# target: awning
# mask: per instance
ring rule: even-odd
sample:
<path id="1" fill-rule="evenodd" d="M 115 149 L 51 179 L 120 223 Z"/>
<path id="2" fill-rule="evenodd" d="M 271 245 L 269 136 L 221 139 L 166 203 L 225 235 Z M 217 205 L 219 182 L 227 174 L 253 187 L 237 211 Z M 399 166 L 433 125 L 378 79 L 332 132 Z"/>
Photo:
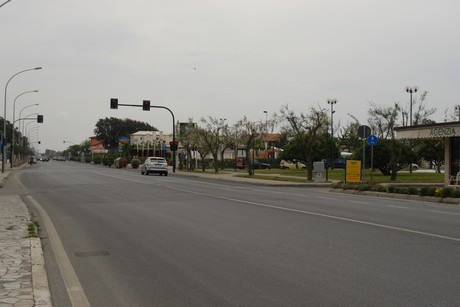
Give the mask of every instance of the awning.
<path id="1" fill-rule="evenodd" d="M 396 139 L 428 139 L 439 138 L 456 137 L 460 137 L 460 123 L 456 122 L 450 123 L 444 123 L 429 125 L 417 126 L 403 127 L 399 127 L 395 129 L 396 133 Z"/>

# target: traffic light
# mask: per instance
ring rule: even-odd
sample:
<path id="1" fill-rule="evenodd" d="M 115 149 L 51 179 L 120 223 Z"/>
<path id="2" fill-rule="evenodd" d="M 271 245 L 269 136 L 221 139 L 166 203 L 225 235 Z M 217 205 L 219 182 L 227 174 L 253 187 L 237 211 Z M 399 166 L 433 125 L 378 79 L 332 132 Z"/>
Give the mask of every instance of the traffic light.
<path id="1" fill-rule="evenodd" d="M 110 101 L 110 108 L 113 109 L 118 109 L 118 99 L 116 98 L 111 98 Z"/>
<path id="2" fill-rule="evenodd" d="M 176 151 L 178 148 L 178 141 L 173 142 L 172 140 L 169 144 L 170 144 L 170 150 L 172 151 Z"/>
<path id="3" fill-rule="evenodd" d="M 146 111 L 150 111 L 150 100 L 143 100 L 143 110 Z"/>
<path id="4" fill-rule="evenodd" d="M 43 123 L 43 115 L 37 115 L 37 123 Z"/>

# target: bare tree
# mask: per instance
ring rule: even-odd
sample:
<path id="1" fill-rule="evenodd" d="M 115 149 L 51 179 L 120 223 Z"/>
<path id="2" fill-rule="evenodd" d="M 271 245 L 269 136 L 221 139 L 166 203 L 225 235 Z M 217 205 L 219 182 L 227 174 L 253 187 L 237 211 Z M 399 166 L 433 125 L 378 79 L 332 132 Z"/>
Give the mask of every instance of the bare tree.
<path id="1" fill-rule="evenodd" d="M 219 151 L 222 146 L 222 137 L 221 139 L 220 134 L 222 127 L 222 120 L 209 116 L 208 118 L 202 118 L 200 123 L 204 124 L 204 128 L 197 128 L 197 138 L 199 138 L 202 143 L 203 147 L 206 147 L 206 151 L 212 155 L 214 163 L 214 169 L 217 174 L 219 167 Z"/>
<path id="2" fill-rule="evenodd" d="M 254 145 L 257 140 L 263 138 L 263 133 L 265 126 L 262 122 L 252 122 L 248 120 L 245 115 L 245 117 L 239 121 L 235 124 L 235 128 L 237 132 L 235 135 L 238 135 L 237 141 L 240 145 L 244 146 L 247 160 L 247 167 L 249 175 L 254 175 L 253 166 L 250 158 L 251 147 L 254 155 Z"/>
<path id="3" fill-rule="evenodd" d="M 286 124 L 283 128 L 289 135 L 297 139 L 303 148 L 305 160 L 307 164 L 308 176 L 308 180 L 312 180 L 313 176 L 312 168 L 313 166 L 313 157 L 312 150 L 317 143 L 319 134 L 325 133 L 323 127 L 327 127 L 329 118 L 328 118 L 326 110 L 318 106 L 318 108 L 312 107 L 310 108 L 309 113 L 305 114 L 301 113 L 298 115 L 291 110 L 290 110 L 286 104 L 280 111 L 280 117 L 282 121 L 286 123 Z"/>

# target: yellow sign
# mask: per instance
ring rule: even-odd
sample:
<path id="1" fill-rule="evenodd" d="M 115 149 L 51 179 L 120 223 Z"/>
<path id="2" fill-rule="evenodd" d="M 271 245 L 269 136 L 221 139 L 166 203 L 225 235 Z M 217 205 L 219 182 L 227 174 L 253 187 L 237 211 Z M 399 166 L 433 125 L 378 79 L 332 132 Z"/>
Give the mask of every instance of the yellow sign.
<path id="1" fill-rule="evenodd" d="M 360 182 L 361 168 L 361 161 L 357 160 L 347 160 L 346 163 L 346 182 L 354 182 L 358 183 Z"/>

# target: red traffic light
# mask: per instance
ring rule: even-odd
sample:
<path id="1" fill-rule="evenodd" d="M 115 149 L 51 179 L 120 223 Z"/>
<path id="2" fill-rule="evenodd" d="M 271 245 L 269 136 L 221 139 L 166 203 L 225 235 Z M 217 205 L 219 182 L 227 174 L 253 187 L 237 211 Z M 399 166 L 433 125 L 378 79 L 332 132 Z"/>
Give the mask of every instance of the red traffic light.
<path id="1" fill-rule="evenodd" d="M 110 108 L 113 109 L 118 109 L 118 99 L 116 98 L 111 98 L 110 101 Z"/>
<path id="2" fill-rule="evenodd" d="M 150 100 L 143 100 L 143 110 L 146 111 L 150 111 Z"/>

